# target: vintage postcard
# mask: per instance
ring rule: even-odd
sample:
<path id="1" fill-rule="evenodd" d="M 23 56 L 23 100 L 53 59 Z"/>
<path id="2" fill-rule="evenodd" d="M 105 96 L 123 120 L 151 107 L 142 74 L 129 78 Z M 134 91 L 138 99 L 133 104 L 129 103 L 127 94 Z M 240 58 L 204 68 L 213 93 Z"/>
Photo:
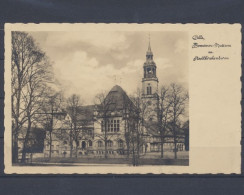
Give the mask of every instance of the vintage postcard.
<path id="1" fill-rule="evenodd" d="M 4 150 L 5 173 L 32 174 L 109 174 L 159 174 L 163 173 L 172 174 L 194 173 L 198 174 L 209 173 L 240 173 L 241 165 L 241 81 L 241 24 L 236 24 L 5 24 L 5 119 Z"/>

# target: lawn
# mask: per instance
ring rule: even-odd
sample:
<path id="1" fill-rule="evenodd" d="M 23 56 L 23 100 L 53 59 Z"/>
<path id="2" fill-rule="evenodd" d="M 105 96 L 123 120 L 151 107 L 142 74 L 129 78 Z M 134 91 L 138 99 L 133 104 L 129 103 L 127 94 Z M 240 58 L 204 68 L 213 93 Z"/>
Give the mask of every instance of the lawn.
<path id="1" fill-rule="evenodd" d="M 113 156 L 111 156 L 106 159 L 103 157 L 87 156 L 83 156 L 78 158 L 60 157 L 54 157 L 50 160 L 46 158 L 39 158 L 33 159 L 32 163 L 20 164 L 16 164 L 14 165 L 21 166 L 84 166 L 109 165 L 119 165 L 117 164 L 126 165 L 131 165 L 132 163 L 132 158 L 124 158 Z M 164 154 L 164 158 L 162 159 L 160 158 L 160 154 L 159 152 L 151 153 L 147 153 L 147 154 L 140 157 L 139 161 L 139 165 L 169 165 L 188 166 L 189 164 L 189 152 L 183 151 L 185 152 L 178 152 L 177 155 L 178 159 L 174 159 L 174 153 L 172 152 L 165 152 Z"/>

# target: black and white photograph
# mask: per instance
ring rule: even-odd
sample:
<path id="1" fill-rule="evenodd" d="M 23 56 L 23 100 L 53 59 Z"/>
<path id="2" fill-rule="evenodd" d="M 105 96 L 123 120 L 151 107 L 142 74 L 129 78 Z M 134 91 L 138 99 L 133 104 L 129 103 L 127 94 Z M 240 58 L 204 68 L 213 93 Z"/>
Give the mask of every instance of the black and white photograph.
<path id="1" fill-rule="evenodd" d="M 135 24 L 6 24 L 5 49 L 6 62 L 5 93 L 7 94 L 5 114 L 5 169 L 9 173 L 117 173 L 121 174 L 130 173 L 215 173 L 238 172 L 240 155 L 239 104 L 240 92 L 239 87 L 240 81 L 231 75 L 237 75 L 241 72 L 237 63 L 240 58 L 238 25 L 191 25 Z M 237 36 L 229 36 L 234 31 Z M 226 71 L 219 71 L 220 67 Z"/>
<path id="2" fill-rule="evenodd" d="M 12 99 L 12 162 L 14 166 L 49 166 L 108 165 L 119 164 L 131 166 L 156 165 L 178 165 L 185 166 L 189 165 L 189 151 L 188 82 L 188 34 L 184 32 L 126 32 L 120 31 L 98 32 L 33 32 L 13 31 L 11 35 L 12 43 Z"/>

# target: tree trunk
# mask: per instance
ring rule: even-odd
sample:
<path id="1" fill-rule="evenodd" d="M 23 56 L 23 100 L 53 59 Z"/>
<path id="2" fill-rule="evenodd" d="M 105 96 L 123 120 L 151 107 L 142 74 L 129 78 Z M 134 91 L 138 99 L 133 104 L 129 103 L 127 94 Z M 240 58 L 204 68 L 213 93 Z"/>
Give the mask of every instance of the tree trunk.
<path id="1" fill-rule="evenodd" d="M 176 135 L 177 137 L 176 132 L 176 115 L 174 111 L 174 115 L 173 118 L 174 116 L 173 121 L 173 128 L 174 142 L 174 158 L 177 159 L 177 142 Z"/>
<path id="2" fill-rule="evenodd" d="M 177 144 L 175 140 L 174 143 L 174 158 L 177 159 Z"/>
<path id="3" fill-rule="evenodd" d="M 31 151 L 31 157 L 30 155 L 31 160 L 30 158 L 31 161 L 30 161 L 32 164 L 33 157 L 33 153 Z"/>
<path id="4" fill-rule="evenodd" d="M 105 159 L 109 158 L 108 157 L 107 152 L 107 138 L 105 138 Z"/>
<path id="5" fill-rule="evenodd" d="M 164 156 L 164 147 L 163 149 L 164 142 L 164 138 L 162 134 L 160 138 L 161 138 L 161 156 L 162 160 Z"/>
<path id="6" fill-rule="evenodd" d="M 177 142 L 175 129 L 174 131 L 174 158 L 177 159 Z"/>
<path id="7" fill-rule="evenodd" d="M 132 143 L 133 148 L 132 150 L 132 154 L 133 158 L 132 156 L 132 162 L 133 166 L 136 166 L 135 159 L 135 152 L 134 139 Z"/>
<path id="8" fill-rule="evenodd" d="M 13 135 L 12 146 L 12 163 L 17 163 L 18 161 L 18 134 L 17 136 L 15 132 Z"/>
<path id="9" fill-rule="evenodd" d="M 105 138 L 104 136 L 105 140 L 104 138 L 105 146 L 105 152 L 104 156 L 106 160 L 108 158 L 107 151 L 107 120 L 105 117 L 105 129 L 104 127 L 105 133 Z"/>
<path id="10" fill-rule="evenodd" d="M 185 142 L 184 140 L 185 147 L 185 151 L 189 151 L 189 133 L 185 134 Z"/>
<path id="11" fill-rule="evenodd" d="M 75 157 L 78 158 L 78 148 L 79 144 L 78 140 L 76 140 L 76 144 Z"/>
<path id="12" fill-rule="evenodd" d="M 14 117 L 15 121 L 15 126 L 14 130 L 12 126 L 12 130 L 13 140 L 12 157 L 12 162 L 17 163 L 19 158 L 18 153 L 19 153 L 18 150 L 18 137 L 20 129 L 19 124 L 19 117 L 20 103 L 21 87 L 21 83 L 20 85 L 21 79 L 20 81 L 20 76 L 18 76 L 18 86 L 16 102 L 16 106 L 13 105 L 13 97 L 12 100 L 12 105 L 13 109 L 15 107 L 16 116 Z"/>
<path id="13" fill-rule="evenodd" d="M 140 165 L 139 164 L 140 152 L 140 141 L 139 126 L 137 122 L 137 128 L 136 126 L 137 130 L 137 143 L 136 141 L 137 147 L 137 151 L 136 162 L 136 166 Z"/>
<path id="14" fill-rule="evenodd" d="M 128 135 L 129 137 L 128 132 L 126 136 L 125 135 L 126 141 L 126 154 L 127 152 L 126 156 L 127 154 L 127 159 L 129 159 L 130 155 L 130 146 L 129 139 Z"/>
<path id="15" fill-rule="evenodd" d="M 70 143 L 70 158 L 72 158 L 73 148 L 73 143 Z"/>
<path id="16" fill-rule="evenodd" d="M 126 130 L 125 134 L 126 144 L 127 155 L 127 159 L 129 159 L 130 155 L 130 135 L 129 131 L 128 120 L 126 120 L 125 123 L 125 132 Z"/>
<path id="17" fill-rule="evenodd" d="M 72 132 L 72 126 L 71 124 L 70 137 L 70 158 L 72 158 L 73 149 L 73 145 Z"/>
<path id="18" fill-rule="evenodd" d="M 75 157 L 78 158 L 78 144 L 76 144 L 76 146 Z"/>
<path id="19" fill-rule="evenodd" d="M 51 105 L 51 122 L 50 126 L 51 124 L 50 131 L 50 141 L 49 139 L 50 143 L 50 146 L 49 151 L 50 149 L 49 154 L 49 160 L 51 160 L 52 156 L 52 137 L 53 123 L 53 114 L 54 116 L 53 111 L 54 113 L 53 106 L 53 102 Z"/>
<path id="20" fill-rule="evenodd" d="M 29 139 L 30 132 L 31 128 L 31 120 L 29 116 L 28 118 L 28 125 L 26 134 L 23 145 L 22 157 L 21 162 L 24 163 L 25 163 L 26 157 L 26 152 L 27 146 Z"/>
<path id="21" fill-rule="evenodd" d="M 50 143 L 49 148 L 49 160 L 51 160 L 52 156 L 52 133 L 50 130 L 50 140 L 49 140 L 50 142 L 49 145 Z"/>

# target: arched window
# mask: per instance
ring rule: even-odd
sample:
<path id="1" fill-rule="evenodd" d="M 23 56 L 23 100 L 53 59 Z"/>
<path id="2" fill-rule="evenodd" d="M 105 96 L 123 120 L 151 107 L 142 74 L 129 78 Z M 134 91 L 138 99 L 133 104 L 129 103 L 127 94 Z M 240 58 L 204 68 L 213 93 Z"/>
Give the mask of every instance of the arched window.
<path id="1" fill-rule="evenodd" d="M 107 145 L 108 147 L 112 147 L 113 146 L 113 142 L 110 140 L 108 140 Z"/>
<path id="2" fill-rule="evenodd" d="M 98 147 L 102 147 L 102 141 L 98 141 Z"/>
<path id="3" fill-rule="evenodd" d="M 90 139 L 88 142 L 89 147 L 93 146 L 92 145 L 92 141 Z"/>
<path id="4" fill-rule="evenodd" d="M 150 74 L 151 72 L 151 68 L 147 68 L 147 74 Z"/>
<path id="5" fill-rule="evenodd" d="M 123 141 L 121 140 L 118 141 L 118 146 L 119 148 L 123 148 Z"/>
<path id="6" fill-rule="evenodd" d="M 152 90 L 150 85 L 148 86 L 147 87 L 147 95 L 151 95 L 152 94 Z"/>

